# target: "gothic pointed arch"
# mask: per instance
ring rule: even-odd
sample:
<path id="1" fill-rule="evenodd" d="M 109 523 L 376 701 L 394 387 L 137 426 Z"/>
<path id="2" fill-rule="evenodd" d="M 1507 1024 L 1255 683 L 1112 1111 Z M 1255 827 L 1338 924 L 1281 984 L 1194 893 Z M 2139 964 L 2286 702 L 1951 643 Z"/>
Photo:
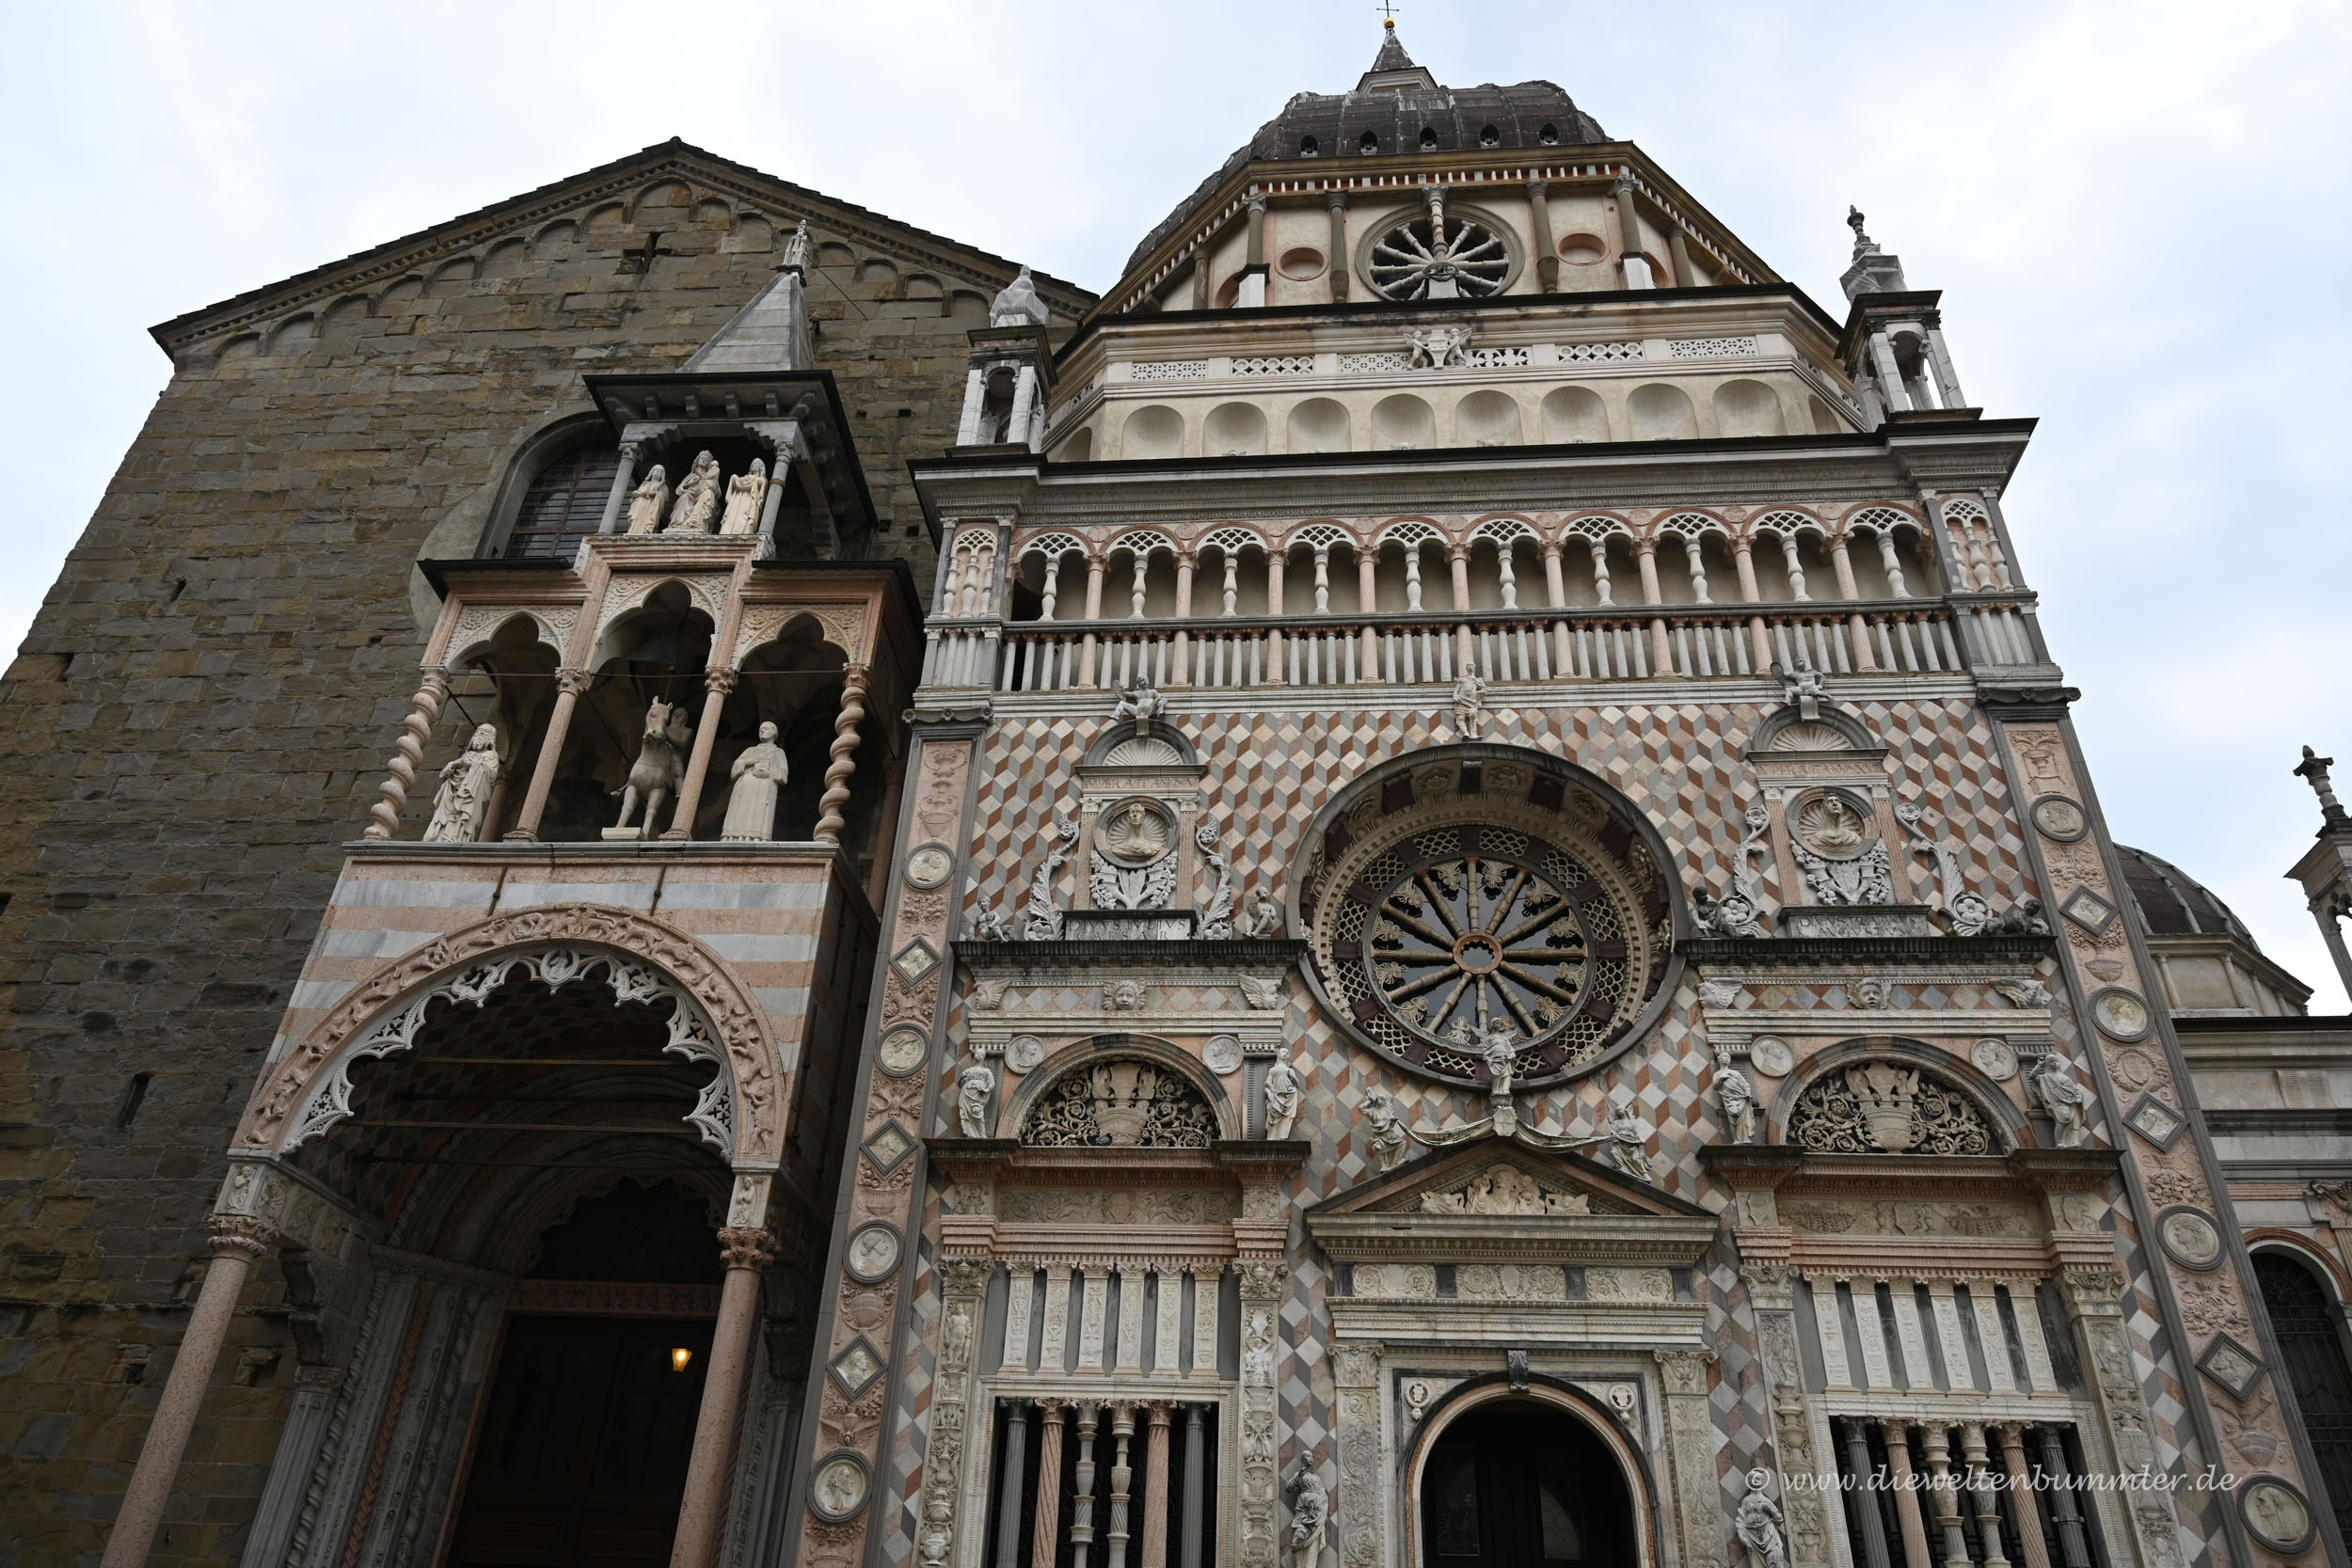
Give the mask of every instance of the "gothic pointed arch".
<path id="1" fill-rule="evenodd" d="M 674 927 L 632 911 L 581 902 L 497 915 L 427 942 L 358 983 L 262 1078 L 239 1125 L 237 1148 L 282 1155 L 348 1115 L 349 1069 L 357 1060 L 408 1051 L 432 1000 L 478 1001 L 519 972 L 553 987 L 583 980 L 606 986 L 618 1001 L 673 1000 L 665 1051 L 718 1064 L 722 1069 L 690 1117 L 708 1143 L 738 1166 L 771 1166 L 781 1159 L 784 1129 L 776 1050 L 749 990 L 709 947 Z"/>

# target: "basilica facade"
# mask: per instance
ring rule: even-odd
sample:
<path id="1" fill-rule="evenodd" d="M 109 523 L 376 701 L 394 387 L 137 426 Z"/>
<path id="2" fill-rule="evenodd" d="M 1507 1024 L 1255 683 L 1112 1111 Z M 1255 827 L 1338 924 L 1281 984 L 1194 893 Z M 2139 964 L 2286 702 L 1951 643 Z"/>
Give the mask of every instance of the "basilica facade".
<path id="1" fill-rule="evenodd" d="M 13 1544 L 18 1562 L 906 1568 L 2156 1567 L 2343 1561 L 2352 1512 L 2351 1157 L 2352 1034 L 2185 873 L 2109 839 L 2003 495 L 2034 428 L 1968 402 L 1939 309 L 1855 214 L 1842 316 L 1781 277 L 1654 162 L 1546 82 L 1448 89 L 1390 35 L 1352 92 L 1298 95 L 1147 236 L 1103 296 L 674 144 L 162 326 L 175 381 L 9 676 L 13 734 L 103 724 L 118 810 L 96 809 L 64 760 L 15 783 L 18 1068 Z M 185 877 L 262 837 L 228 812 L 158 842 L 125 826 L 163 701 L 202 739 L 257 725 L 253 661 L 306 686 L 283 755 L 326 776 L 261 921 Z M 2351 983 L 2352 824 L 2308 752 L 2319 832 L 2296 875 Z M 168 1159 L 137 1164 L 146 1099 L 199 1073 L 234 1082 L 221 1104 L 179 1095 Z M 142 990 L 156 949 L 196 977 Z"/>

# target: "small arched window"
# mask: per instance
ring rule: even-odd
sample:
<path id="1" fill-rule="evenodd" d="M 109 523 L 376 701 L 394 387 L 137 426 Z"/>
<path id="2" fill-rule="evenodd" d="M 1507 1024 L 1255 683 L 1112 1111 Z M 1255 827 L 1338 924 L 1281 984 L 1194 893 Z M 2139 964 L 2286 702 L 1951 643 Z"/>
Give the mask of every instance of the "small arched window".
<path id="1" fill-rule="evenodd" d="M 534 477 L 522 500 L 501 553 L 504 560 L 570 558 L 581 539 L 597 532 L 620 459 L 616 446 L 589 443 L 553 458 Z"/>
<path id="2" fill-rule="evenodd" d="M 1479 137 L 1481 147 L 1490 149 L 1500 147 L 1500 135 L 1498 128 L 1490 123 L 1482 128 Z"/>
<path id="3" fill-rule="evenodd" d="M 1306 135 L 1301 138 L 1299 150 L 1301 157 L 1313 157 L 1319 155 L 1319 141 L 1314 135 Z"/>
<path id="4" fill-rule="evenodd" d="M 1424 127 L 1420 135 L 1420 147 L 1424 150 L 1435 150 L 1438 146 L 1439 137 L 1433 127 Z"/>
<path id="5" fill-rule="evenodd" d="M 1375 134 L 1368 130 L 1362 134 L 1359 142 L 1359 152 L 1364 155 L 1373 155 L 1378 151 L 1378 141 Z"/>
<path id="6" fill-rule="evenodd" d="M 1538 135 L 1539 144 L 1545 146 L 1556 146 L 1559 142 L 1559 135 L 1555 125 L 1548 122 L 1541 126 Z"/>

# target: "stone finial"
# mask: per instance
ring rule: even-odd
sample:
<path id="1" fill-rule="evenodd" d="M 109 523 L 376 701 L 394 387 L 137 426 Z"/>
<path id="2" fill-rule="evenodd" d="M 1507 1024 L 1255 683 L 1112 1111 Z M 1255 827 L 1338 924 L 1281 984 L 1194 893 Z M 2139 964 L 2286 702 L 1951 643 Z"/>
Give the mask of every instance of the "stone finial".
<path id="1" fill-rule="evenodd" d="M 1045 325 L 1050 312 L 1036 289 L 1029 267 L 1024 264 L 1013 281 L 998 293 L 992 304 L 990 325 L 994 326 L 1016 325 Z"/>
<path id="2" fill-rule="evenodd" d="M 1883 252 L 1865 230 L 1865 216 L 1859 209 L 1851 206 L 1845 223 L 1854 231 L 1855 241 L 1851 264 L 1841 278 L 1841 286 L 1851 302 L 1867 293 L 1908 291 L 1899 258 Z"/>
<path id="3" fill-rule="evenodd" d="M 1875 246 L 1865 230 L 1865 214 L 1857 208 L 1850 205 L 1849 214 L 1845 221 L 1855 234 L 1855 246 L 1854 255 L 1858 258 Z"/>
<path id="4" fill-rule="evenodd" d="M 2333 758 L 2317 756 L 2311 746 L 2302 747 L 2302 761 L 2293 771 L 2308 783 L 2317 797 L 2323 811 L 2324 828 L 2352 826 L 2352 822 L 2332 788 L 2329 770 L 2333 764 Z"/>

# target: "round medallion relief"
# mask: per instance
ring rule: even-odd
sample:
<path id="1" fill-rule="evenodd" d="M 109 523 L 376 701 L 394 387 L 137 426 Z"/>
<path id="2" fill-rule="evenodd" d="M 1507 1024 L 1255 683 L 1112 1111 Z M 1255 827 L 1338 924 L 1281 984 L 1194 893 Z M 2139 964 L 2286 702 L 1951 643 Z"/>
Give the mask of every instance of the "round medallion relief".
<path id="1" fill-rule="evenodd" d="M 876 1221 L 860 1227 L 850 1239 L 845 1259 L 847 1271 L 861 1283 L 875 1284 L 886 1278 L 897 1270 L 901 1250 L 898 1233 L 885 1223 Z"/>
<path id="2" fill-rule="evenodd" d="M 928 1052 L 928 1038 L 922 1032 L 910 1027 L 898 1027 L 883 1035 L 877 1049 L 877 1063 L 883 1071 L 893 1076 L 904 1077 L 923 1068 Z"/>
<path id="3" fill-rule="evenodd" d="M 2195 1207 L 2180 1206 L 2169 1209 L 2157 1217 L 2158 1238 L 2166 1253 L 2184 1267 L 2201 1271 L 2211 1270 L 2222 1262 L 2223 1247 L 2220 1233 L 2211 1217 Z"/>
<path id="4" fill-rule="evenodd" d="M 1750 1062 L 1759 1073 L 1778 1077 L 1786 1077 L 1793 1069 L 1793 1051 L 1786 1040 L 1773 1036 L 1759 1036 L 1750 1043 Z"/>
<path id="5" fill-rule="evenodd" d="M 824 1459 L 816 1469 L 809 1485 L 809 1503 L 812 1510 L 828 1522 L 839 1522 L 856 1514 L 866 1503 L 868 1490 L 868 1473 L 862 1457 L 849 1450 L 839 1450 Z"/>
<path id="6" fill-rule="evenodd" d="M 953 855 L 944 847 L 934 843 L 917 847 L 909 856 L 904 869 L 908 883 L 921 891 L 938 887 L 947 879 L 953 870 Z"/>
<path id="7" fill-rule="evenodd" d="M 1160 801 L 1140 796 L 1124 799 L 1104 809 L 1098 823 L 1095 841 L 1097 848 L 1124 866 L 1141 866 L 1157 861 L 1172 848 L 1177 834 L 1174 815 Z"/>
<path id="8" fill-rule="evenodd" d="M 1045 1049 L 1042 1040 L 1031 1034 L 1014 1037 L 1007 1045 L 1004 1057 L 1009 1071 L 1025 1074 L 1033 1069 L 1042 1061 Z"/>
<path id="9" fill-rule="evenodd" d="M 1989 1037 L 1978 1040 L 1971 1050 L 1971 1059 L 1986 1077 L 1996 1082 L 2006 1082 L 2016 1074 L 2018 1064 L 2014 1050 L 2004 1040 Z"/>
<path id="10" fill-rule="evenodd" d="M 1359 1041 L 1416 1071 L 1455 1083 L 1490 1083 L 1493 1062 L 1508 1050 L 1516 1080 L 1526 1085 L 1589 1070 L 1620 1050 L 1662 1008 L 1675 972 L 1673 893 L 1658 868 L 1664 856 L 1645 820 L 1607 785 L 1557 758 L 1514 748 L 1475 744 L 1394 760 L 1360 779 L 1319 817 L 1292 884 L 1311 948 L 1305 973 L 1319 1001 Z"/>
<path id="11" fill-rule="evenodd" d="M 2130 1042 L 2144 1038 L 2152 1029 L 2153 1020 L 2145 1003 L 2135 993 L 2112 987 L 2095 992 L 2090 1001 L 2091 1013 L 2101 1031 L 2118 1041 Z"/>
<path id="12" fill-rule="evenodd" d="M 2301 1493 L 2280 1478 L 2266 1476 L 2254 1479 L 2240 1494 L 2240 1513 L 2250 1533 L 2265 1546 L 2285 1555 L 2308 1548 L 2316 1533 L 2316 1522 Z"/>
<path id="13" fill-rule="evenodd" d="M 1238 1070 L 1243 1061 L 1242 1044 L 1236 1037 L 1230 1035 L 1217 1035 L 1210 1037 L 1203 1046 L 1203 1061 L 1211 1070 L 1222 1076 Z"/>
<path id="14" fill-rule="evenodd" d="M 2116 1053 L 2112 1059 L 2113 1069 L 2118 1081 L 2133 1090 L 2146 1089 L 2155 1077 L 2154 1063 L 2145 1053 L 2137 1050 L 2125 1050 Z"/>
<path id="15" fill-rule="evenodd" d="M 1868 807 L 1847 791 L 1824 789 L 1810 794 L 1802 800 L 1794 813 L 1794 836 L 1810 851 L 1825 859 L 1851 859 L 1863 853 L 1870 844 Z"/>
<path id="16" fill-rule="evenodd" d="M 2079 804 L 2068 797 L 2052 795 L 2041 798 L 2032 804 L 2028 813 L 2036 828 L 2044 835 L 2056 841 L 2069 843 L 2079 840 L 2087 833 L 2089 827 L 2087 816 Z"/>

